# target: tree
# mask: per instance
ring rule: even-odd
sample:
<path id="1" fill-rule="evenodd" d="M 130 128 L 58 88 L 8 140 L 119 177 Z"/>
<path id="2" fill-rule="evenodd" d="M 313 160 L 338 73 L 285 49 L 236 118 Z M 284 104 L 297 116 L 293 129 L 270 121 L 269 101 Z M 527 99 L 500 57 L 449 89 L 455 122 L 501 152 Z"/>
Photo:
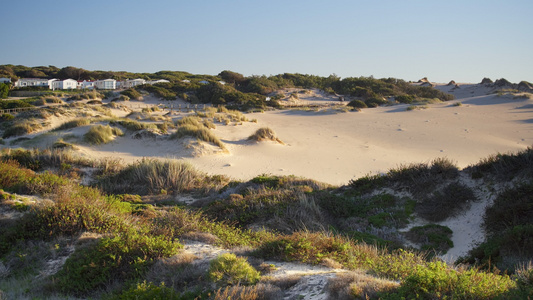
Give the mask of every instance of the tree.
<path id="1" fill-rule="evenodd" d="M 218 75 L 220 78 L 228 83 L 238 85 L 240 85 L 246 81 L 246 79 L 242 74 L 234 72 L 227 70 L 225 70 L 218 74 Z"/>
<path id="2" fill-rule="evenodd" d="M 8 97 L 9 91 L 9 85 L 4 83 L 0 83 L 0 99 L 4 99 Z"/>

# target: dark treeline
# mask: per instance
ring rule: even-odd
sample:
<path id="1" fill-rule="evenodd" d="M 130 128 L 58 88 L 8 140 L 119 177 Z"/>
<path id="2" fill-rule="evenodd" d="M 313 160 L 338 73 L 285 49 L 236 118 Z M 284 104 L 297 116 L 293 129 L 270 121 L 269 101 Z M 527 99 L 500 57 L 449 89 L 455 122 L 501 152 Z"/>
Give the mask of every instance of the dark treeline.
<path id="1" fill-rule="evenodd" d="M 276 97 L 271 101 L 266 101 L 266 96 L 282 88 L 317 88 L 332 94 L 338 94 L 360 99 L 370 106 L 376 106 L 388 103 L 384 98 L 391 97 L 398 97 L 402 99 L 437 98 L 443 101 L 455 99 L 452 95 L 444 93 L 430 87 L 422 87 L 413 85 L 406 81 L 394 78 L 353 77 L 341 78 L 335 75 L 324 77 L 314 75 L 285 73 L 271 76 L 251 76 L 247 77 L 239 73 L 226 70 L 215 76 L 211 75 L 200 75 L 177 71 L 161 71 L 154 73 L 139 73 L 107 71 L 90 71 L 83 69 L 69 66 L 61 69 L 53 66 L 28 67 L 17 65 L 0 65 L 0 77 L 9 77 L 13 79 L 28 77 L 85 80 L 92 80 L 112 78 L 118 80 L 140 78 L 148 80 L 165 79 L 171 82 L 151 86 L 145 85 L 136 87 L 137 90 L 144 90 L 162 98 L 170 100 L 179 97 L 192 102 L 220 104 L 229 105 L 239 109 L 263 108 L 267 105 L 277 107 Z"/>

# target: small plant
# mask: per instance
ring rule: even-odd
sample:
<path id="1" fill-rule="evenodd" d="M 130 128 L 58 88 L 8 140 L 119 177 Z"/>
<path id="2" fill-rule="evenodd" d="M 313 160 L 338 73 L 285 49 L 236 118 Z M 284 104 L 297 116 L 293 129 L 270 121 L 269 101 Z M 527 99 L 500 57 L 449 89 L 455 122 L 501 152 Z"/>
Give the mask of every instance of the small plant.
<path id="1" fill-rule="evenodd" d="M 211 132 L 209 128 L 202 124 L 197 125 L 187 124 L 178 125 L 177 131 L 170 136 L 174 139 L 179 139 L 187 136 L 195 138 L 199 140 L 214 144 L 224 150 L 226 150 L 226 148 L 222 141 L 216 136 Z"/>
<path id="2" fill-rule="evenodd" d="M 16 117 L 14 116 L 13 115 L 8 113 L 5 113 L 1 115 L 0 118 L 1 121 L 9 121 L 14 119 Z"/>
<path id="3" fill-rule="evenodd" d="M 276 133 L 271 129 L 267 127 L 262 127 L 264 128 L 259 128 L 254 134 L 249 137 L 248 136 L 248 140 L 257 141 L 257 142 L 264 141 L 274 141 L 281 144 L 285 144 L 276 136 Z"/>
<path id="4" fill-rule="evenodd" d="M 118 128 L 109 126 L 109 125 L 105 126 L 101 125 L 97 125 L 90 128 L 88 132 L 84 135 L 84 139 L 87 143 L 95 145 L 105 144 L 113 140 L 115 136 L 122 136 L 123 132 Z"/>
<path id="5" fill-rule="evenodd" d="M 144 281 L 137 284 L 117 295 L 113 296 L 108 299 L 113 300 L 126 300 L 130 299 L 143 300 L 164 299 L 173 300 L 179 300 L 183 299 L 175 290 L 166 286 L 164 282 L 159 285 L 149 282 Z"/>
<path id="6" fill-rule="evenodd" d="M 415 100 L 415 97 L 412 95 L 400 95 L 395 97 L 395 100 L 399 102 L 399 103 L 410 104 Z"/>
<path id="7" fill-rule="evenodd" d="M 352 107 L 356 109 L 360 108 L 358 109 L 366 108 L 368 107 L 366 103 L 360 100 L 352 100 L 346 105 Z"/>
<path id="8" fill-rule="evenodd" d="M 411 105 L 406 108 L 407 111 L 417 110 L 426 109 L 429 107 L 426 105 Z"/>
<path id="9" fill-rule="evenodd" d="M 261 277 L 259 272 L 252 267 L 243 257 L 238 257 L 234 254 L 230 253 L 225 253 L 212 260 L 208 272 L 208 276 L 210 280 L 220 285 L 232 285 L 241 284 L 248 285 L 257 283 Z"/>
<path id="10" fill-rule="evenodd" d="M 458 106 L 456 107 L 462 106 L 462 103 L 458 101 L 459 102 L 456 102 L 452 105 L 454 106 Z"/>
<path id="11" fill-rule="evenodd" d="M 88 118 L 80 118 L 73 120 L 62 124 L 53 131 L 57 131 L 64 130 L 74 128 L 89 125 L 91 122 L 92 121 Z"/>

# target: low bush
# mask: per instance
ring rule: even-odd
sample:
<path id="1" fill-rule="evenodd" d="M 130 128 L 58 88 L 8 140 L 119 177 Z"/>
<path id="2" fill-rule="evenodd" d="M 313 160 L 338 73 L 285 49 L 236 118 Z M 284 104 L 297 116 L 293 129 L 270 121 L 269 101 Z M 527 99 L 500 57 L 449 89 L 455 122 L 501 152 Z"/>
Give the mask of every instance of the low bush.
<path id="1" fill-rule="evenodd" d="M 264 128 L 259 128 L 255 133 L 248 137 L 248 140 L 257 141 L 257 142 L 266 141 L 273 141 L 281 144 L 285 144 L 276 136 L 276 134 L 273 130 L 268 127 L 262 127 Z"/>
<path id="2" fill-rule="evenodd" d="M 147 283 L 146 281 L 143 281 L 116 295 L 109 297 L 109 300 L 130 300 L 128 299 L 145 300 L 163 299 L 172 300 L 183 300 L 180 294 L 173 289 L 166 286 L 164 282 L 159 285 L 157 285 L 151 282 Z"/>
<path id="3" fill-rule="evenodd" d="M 498 154 L 490 156 L 481 160 L 478 164 L 471 166 L 467 169 L 472 175 L 472 177 L 478 178 L 484 175 L 489 175 L 494 177 L 497 179 L 512 179 L 518 177 L 523 177 L 533 179 L 533 147 L 528 147 L 528 148 L 517 153 Z"/>
<path id="4" fill-rule="evenodd" d="M 224 150 L 226 150 L 226 148 L 222 141 L 210 131 L 210 129 L 203 125 L 198 126 L 194 125 L 187 124 L 183 125 L 178 125 L 176 132 L 171 135 L 170 139 L 179 139 L 187 136 L 195 138 L 199 140 L 214 144 L 215 145 Z"/>
<path id="5" fill-rule="evenodd" d="M 152 236 L 136 233 L 130 233 L 110 238 L 103 238 L 96 243 L 77 250 L 68 258 L 63 267 L 54 277 L 54 285 L 62 292 L 79 296 L 85 296 L 96 289 L 105 287 L 111 282 L 124 282 L 125 280 L 138 279 L 146 272 L 148 267 L 159 258 L 168 257 L 176 253 L 180 245 L 162 236 Z"/>
<path id="6" fill-rule="evenodd" d="M 440 222 L 456 214 L 469 208 L 470 203 L 478 200 L 471 188 L 459 182 L 453 182 L 448 185 L 441 191 L 436 191 L 430 196 L 423 198 L 421 202 L 417 203 L 415 210 L 421 217 L 433 222 Z"/>
<path id="7" fill-rule="evenodd" d="M 234 254 L 230 253 L 225 253 L 212 260 L 209 267 L 208 274 L 209 279 L 219 285 L 225 286 L 226 285 L 234 285 L 239 284 L 248 285 L 257 283 L 261 277 L 259 271 L 255 270 L 243 257 L 238 257 Z"/>
<path id="8" fill-rule="evenodd" d="M 416 98 L 412 95 L 399 95 L 401 96 L 396 96 L 395 99 L 397 102 L 407 104 L 411 104 L 415 99 Z"/>
<path id="9" fill-rule="evenodd" d="M 129 99 L 142 100 L 143 98 L 142 94 L 138 91 L 135 89 L 132 88 L 125 90 L 119 93 L 122 95 L 129 97 Z"/>
<path id="10" fill-rule="evenodd" d="M 89 125 L 91 122 L 92 121 L 88 118 L 80 118 L 70 121 L 66 122 L 62 124 L 53 131 L 57 131 L 64 130 L 74 128 Z"/>
<path id="11" fill-rule="evenodd" d="M 163 161 L 152 159 L 144 159 L 127 167 L 116 174 L 103 178 L 99 181 L 98 186 L 109 193 L 120 194 L 128 193 L 144 195 L 149 194 L 160 194 L 161 190 L 165 190 L 169 193 L 180 193 L 186 191 L 191 191 L 197 188 L 201 188 L 209 185 L 209 181 L 206 175 L 198 171 L 191 165 L 187 163 L 174 160 Z"/>
<path id="12" fill-rule="evenodd" d="M 1 115 L 0 118 L 1 121 L 10 121 L 14 119 L 16 117 L 14 116 L 13 115 L 8 113 L 5 113 Z"/>
<path id="13" fill-rule="evenodd" d="M 147 129 L 157 130 L 157 126 L 155 124 L 151 123 L 146 123 L 133 120 L 126 119 L 124 120 L 113 121 L 109 124 L 115 125 L 117 124 L 123 127 L 127 130 L 132 131 L 137 131 Z"/>
<path id="14" fill-rule="evenodd" d="M 21 120 L 13 124 L 5 129 L 2 138 L 6 138 L 25 135 L 29 134 L 41 129 L 43 127 L 42 123 L 37 121 L 34 119 L 24 119 L 26 120 Z"/>
<path id="15" fill-rule="evenodd" d="M 368 175 L 356 180 L 351 180 L 349 185 L 352 189 L 361 193 L 365 193 L 377 188 L 388 186 L 401 189 L 405 188 L 409 188 L 411 192 L 418 196 L 425 195 L 432 190 L 443 181 L 456 179 L 460 173 L 454 162 L 446 158 L 438 158 L 428 163 L 415 163 L 407 165 L 402 165 L 397 168 L 389 170 L 386 174 L 380 175 Z"/>
<path id="16" fill-rule="evenodd" d="M 0 102 L 0 109 L 9 109 L 20 108 L 33 107 L 33 105 L 25 101 L 21 100 L 3 100 L 1 101 Z M 35 101 L 33 100 L 32 100 L 30 101 Z"/>
<path id="17" fill-rule="evenodd" d="M 506 294 L 511 290 L 516 288 L 516 283 L 507 276 L 502 276 L 491 273 L 485 273 L 472 269 L 457 271 L 449 267 L 443 262 L 436 261 L 423 265 L 416 266 L 410 275 L 404 279 L 396 292 L 379 295 L 384 299 L 395 299 L 410 298 L 416 295 L 416 298 L 425 299 L 439 299 L 443 298 L 458 299 L 492 299 L 502 297 L 506 298 Z"/>
<path id="18" fill-rule="evenodd" d="M 410 229 L 405 235 L 409 240 L 420 245 L 422 250 L 431 251 L 436 251 L 443 254 L 448 250 L 454 246 L 450 238 L 454 232 L 449 228 L 445 226 L 434 224 L 430 224 L 423 226 L 416 226 Z"/>
<path id="19" fill-rule="evenodd" d="M 389 102 L 381 97 L 377 96 L 378 97 L 371 97 L 365 100 L 365 104 L 369 107 L 374 108 L 372 107 L 377 107 L 379 106 L 388 104 Z"/>
<path id="20" fill-rule="evenodd" d="M 109 125 L 105 126 L 101 125 L 97 125 L 91 127 L 88 132 L 84 134 L 84 139 L 87 143 L 95 145 L 105 144 L 113 140 L 117 136 L 122 136 L 123 132 L 118 128 L 109 126 Z"/>
<path id="21" fill-rule="evenodd" d="M 351 100 L 347 105 L 354 108 L 358 108 L 363 109 L 361 108 L 366 108 L 368 107 L 366 103 L 360 100 Z"/>
<path id="22" fill-rule="evenodd" d="M 225 247 L 246 246 L 250 246 L 254 247 L 259 245 L 265 241 L 272 239 L 273 234 L 265 231 L 253 231 L 237 228 L 225 222 L 214 222 L 201 212 L 175 207 L 173 207 L 157 213 L 153 220 L 153 234 L 177 238 L 187 235 L 188 237 L 192 233 L 208 234 L 217 237 L 211 243 Z"/>
<path id="23" fill-rule="evenodd" d="M 80 93 L 73 96 L 67 99 L 67 101 L 80 100 L 92 100 L 103 99 L 105 98 L 104 95 L 96 91 L 87 91 L 89 92 Z"/>

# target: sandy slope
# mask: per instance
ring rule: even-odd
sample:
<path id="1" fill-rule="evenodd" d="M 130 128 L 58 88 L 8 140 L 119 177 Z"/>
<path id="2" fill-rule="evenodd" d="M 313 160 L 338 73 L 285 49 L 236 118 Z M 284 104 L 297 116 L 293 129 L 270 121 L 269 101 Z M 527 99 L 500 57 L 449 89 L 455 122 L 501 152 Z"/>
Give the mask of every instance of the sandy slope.
<path id="1" fill-rule="evenodd" d="M 491 95 L 461 99 L 463 106 L 453 106 L 453 102 L 430 105 L 428 109 L 411 111 L 406 111 L 406 105 L 365 109 L 360 112 L 339 113 L 335 114 L 295 111 L 276 111 L 251 114 L 248 118 L 257 118 L 259 123 L 235 127 L 217 127 L 216 132 L 228 145 L 231 155 L 205 156 L 191 160 L 197 167 L 212 174 L 225 174 L 245 180 L 263 173 L 304 176 L 333 184 L 346 184 L 349 180 L 370 173 L 384 172 L 401 164 L 416 162 L 426 162 L 438 157 L 447 157 L 456 161 L 460 167 L 464 167 L 494 153 L 521 150 L 533 144 L 533 99 L 516 99 Z M 258 145 L 246 143 L 245 139 L 260 126 L 270 126 L 286 144 L 262 143 Z"/>

